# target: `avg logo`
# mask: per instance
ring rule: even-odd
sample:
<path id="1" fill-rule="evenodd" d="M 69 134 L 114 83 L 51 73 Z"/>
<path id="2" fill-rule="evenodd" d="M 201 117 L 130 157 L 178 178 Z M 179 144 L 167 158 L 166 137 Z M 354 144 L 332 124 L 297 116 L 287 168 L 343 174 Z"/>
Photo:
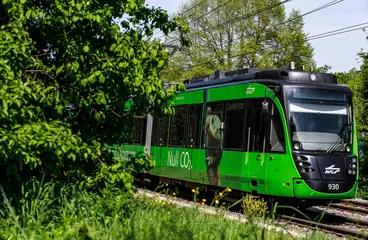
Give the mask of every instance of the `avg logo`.
<path id="1" fill-rule="evenodd" d="M 335 168 L 335 165 L 331 165 L 330 167 L 326 167 L 325 170 L 325 174 L 335 174 L 339 172 L 340 172 L 340 168 Z"/>
<path id="2" fill-rule="evenodd" d="M 252 94 L 255 90 L 254 86 L 253 88 L 252 86 L 253 85 L 249 86 L 246 90 L 246 94 Z"/>

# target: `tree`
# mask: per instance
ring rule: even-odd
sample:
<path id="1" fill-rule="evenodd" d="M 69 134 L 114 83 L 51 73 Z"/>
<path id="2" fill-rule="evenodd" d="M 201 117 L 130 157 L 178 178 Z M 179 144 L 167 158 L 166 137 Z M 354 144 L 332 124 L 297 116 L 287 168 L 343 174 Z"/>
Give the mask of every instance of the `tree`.
<path id="1" fill-rule="evenodd" d="M 190 32 L 187 36 L 191 40 L 192 44 L 190 48 L 185 48 L 175 55 L 164 71 L 163 76 L 172 81 L 207 74 L 211 74 L 218 69 L 230 70 L 244 68 L 288 68 L 291 61 L 295 61 L 297 69 L 302 69 L 303 64 L 306 67 L 315 66 L 313 59 L 313 49 L 306 39 L 306 35 L 303 31 L 304 22 L 298 11 L 292 11 L 288 17 L 280 0 L 250 0 L 245 1 L 207 0 L 203 1 L 191 0 L 182 7 L 178 14 L 183 22 L 189 25 Z M 173 44 L 179 39 L 178 35 L 172 34 L 165 40 L 169 44 Z"/>
<path id="2" fill-rule="evenodd" d="M 113 169 L 116 173 L 123 171 L 118 163 L 103 148 L 104 144 L 121 143 L 126 142 L 134 115 L 144 115 L 150 112 L 171 113 L 170 100 L 177 88 L 164 89 L 159 74 L 169 55 L 157 41 L 151 41 L 153 30 L 157 28 L 166 34 L 177 30 L 184 45 L 188 44 L 183 37 L 187 27 L 179 24 L 177 19 L 170 19 L 166 12 L 160 9 L 144 7 L 144 0 L 118 0 L 114 1 L 98 0 L 57 0 L 53 1 L 41 0 L 2 0 L 0 4 L 0 92 L 2 96 L 0 114 L 0 181 L 15 184 L 27 177 L 46 175 L 47 179 L 54 178 L 65 181 L 85 181 L 94 176 L 102 177 L 101 171 L 109 171 Z M 128 185 L 132 178 L 123 172 L 121 176 Z M 125 106 L 130 101 L 134 103 L 128 110 Z"/>
<path id="3" fill-rule="evenodd" d="M 339 83 L 347 85 L 351 89 L 353 96 L 354 115 L 356 122 L 360 156 L 360 174 L 363 181 L 361 187 L 365 188 L 366 196 L 367 198 L 368 186 L 368 166 L 367 162 L 368 156 L 368 115 L 367 117 L 368 109 L 368 53 L 362 50 L 358 53 L 359 59 L 363 62 L 359 70 L 354 68 L 347 72 L 341 73 L 336 73 Z"/>

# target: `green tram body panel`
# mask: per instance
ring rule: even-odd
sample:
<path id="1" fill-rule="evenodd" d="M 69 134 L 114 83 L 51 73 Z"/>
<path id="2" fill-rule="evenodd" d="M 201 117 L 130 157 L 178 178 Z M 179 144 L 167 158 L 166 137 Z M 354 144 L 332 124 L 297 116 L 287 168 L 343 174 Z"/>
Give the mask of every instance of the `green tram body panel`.
<path id="1" fill-rule="evenodd" d="M 246 152 L 243 150 L 236 150 L 224 149 L 221 158 L 221 162 L 218 167 L 219 177 L 219 186 L 226 187 L 246 192 L 256 191 L 258 194 L 275 196 L 292 197 L 307 199 L 336 199 L 353 198 L 357 190 L 357 184 L 355 183 L 352 189 L 343 193 L 325 193 L 314 190 L 307 185 L 299 173 L 295 165 L 292 155 L 292 149 L 285 112 L 279 100 L 267 86 L 257 83 L 241 83 L 228 86 L 218 86 L 210 88 L 189 91 L 177 94 L 174 99 L 174 106 L 211 103 L 227 101 L 253 99 L 264 99 L 266 94 L 267 99 L 273 102 L 281 117 L 285 142 L 284 145 L 284 153 L 257 152 Z M 192 148 L 167 146 L 150 146 L 150 155 L 155 161 L 155 167 L 149 172 L 153 175 L 199 183 L 202 184 L 210 184 L 207 176 L 206 157 L 206 148 Z M 119 151 L 137 152 L 146 150 L 144 146 L 124 145 L 119 148 Z M 205 109 L 205 105 L 203 105 L 199 138 L 202 139 L 202 131 L 204 123 Z M 358 151 L 356 138 L 354 136 L 352 154 L 357 156 Z M 353 135 L 356 136 L 355 123 L 353 129 Z M 167 135 L 169 135 L 170 129 L 170 125 L 168 125 Z"/>

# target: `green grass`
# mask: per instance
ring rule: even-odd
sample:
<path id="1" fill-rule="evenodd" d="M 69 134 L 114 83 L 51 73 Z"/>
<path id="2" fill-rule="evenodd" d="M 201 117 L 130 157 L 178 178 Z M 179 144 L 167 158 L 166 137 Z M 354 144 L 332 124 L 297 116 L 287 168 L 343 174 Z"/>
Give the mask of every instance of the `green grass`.
<path id="1" fill-rule="evenodd" d="M 237 221 L 225 219 L 222 215 L 213 215 L 201 213 L 198 209 L 181 208 L 168 203 L 164 204 L 158 202 L 154 199 L 133 196 L 116 189 L 105 189 L 98 193 L 90 193 L 74 189 L 60 190 L 50 183 L 41 186 L 34 184 L 24 194 L 23 198 L 14 210 L 5 201 L 0 212 L 0 238 L 7 239 L 143 239 L 249 239 L 292 239 L 292 237 L 259 228 L 251 222 L 245 224 Z M 321 235 L 317 235 L 309 239 L 321 239 Z"/>
<path id="2" fill-rule="evenodd" d="M 368 181 L 366 180 L 361 183 L 360 184 L 358 187 L 357 197 L 360 198 L 367 200 L 368 200 Z"/>

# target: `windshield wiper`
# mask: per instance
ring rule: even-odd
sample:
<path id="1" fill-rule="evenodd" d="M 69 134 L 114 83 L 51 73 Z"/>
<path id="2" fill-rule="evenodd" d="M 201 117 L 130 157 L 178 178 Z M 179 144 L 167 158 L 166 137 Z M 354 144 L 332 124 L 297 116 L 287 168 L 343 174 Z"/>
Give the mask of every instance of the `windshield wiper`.
<path id="1" fill-rule="evenodd" d="M 331 152 L 336 151 L 342 148 L 343 145 L 338 143 L 341 141 L 344 136 L 345 138 L 345 131 L 348 126 L 350 127 L 353 124 L 351 123 L 346 123 L 339 132 L 337 137 L 336 138 L 332 143 L 328 149 L 327 148 L 326 153 L 333 153 Z"/>

